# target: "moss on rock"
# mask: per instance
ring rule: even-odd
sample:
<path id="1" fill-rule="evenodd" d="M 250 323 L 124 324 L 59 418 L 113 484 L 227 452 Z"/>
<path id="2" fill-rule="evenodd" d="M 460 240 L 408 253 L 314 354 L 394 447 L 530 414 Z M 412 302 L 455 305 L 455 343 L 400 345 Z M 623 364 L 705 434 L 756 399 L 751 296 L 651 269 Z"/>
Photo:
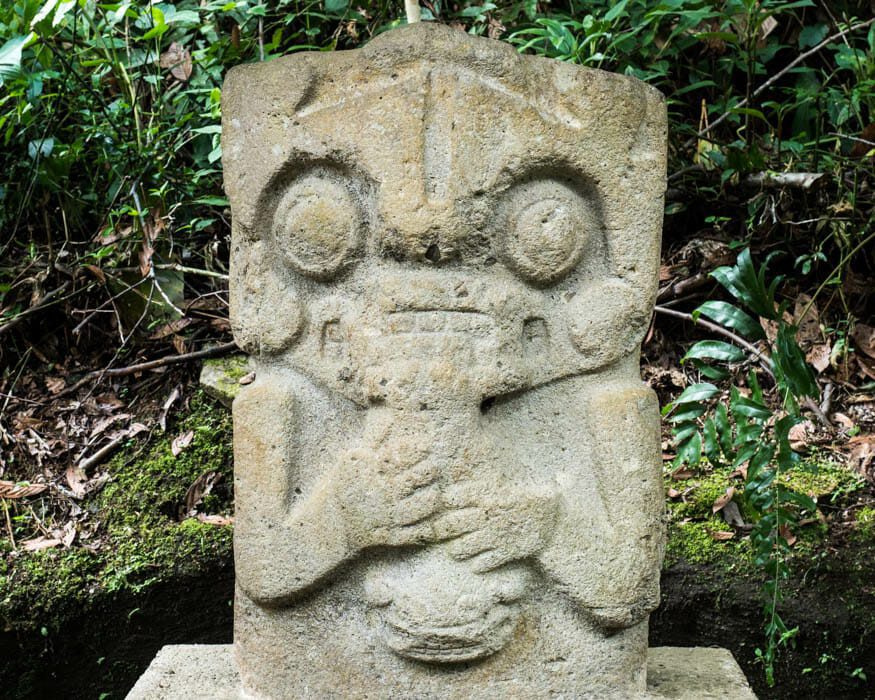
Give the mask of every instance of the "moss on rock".
<path id="1" fill-rule="evenodd" d="M 153 436 L 142 448 L 133 440 L 105 467 L 111 478 L 102 491 L 81 505 L 88 513 L 88 521 L 98 523 L 94 534 L 68 548 L 13 553 L 7 541 L 0 564 L 0 622 L 5 630 L 56 629 L 71 610 L 76 612 L 100 595 L 125 590 L 137 592 L 155 583 L 179 576 L 196 575 L 207 561 L 230 556 L 232 535 L 230 527 L 210 524 L 184 517 L 186 494 L 197 478 L 212 472 L 215 485 L 199 506 L 203 512 L 226 513 L 232 509 L 232 470 L 230 413 L 200 392 L 192 398 L 188 414 L 175 428 L 176 435 L 194 431 L 190 445 L 174 458 L 171 449 L 172 435 Z"/>

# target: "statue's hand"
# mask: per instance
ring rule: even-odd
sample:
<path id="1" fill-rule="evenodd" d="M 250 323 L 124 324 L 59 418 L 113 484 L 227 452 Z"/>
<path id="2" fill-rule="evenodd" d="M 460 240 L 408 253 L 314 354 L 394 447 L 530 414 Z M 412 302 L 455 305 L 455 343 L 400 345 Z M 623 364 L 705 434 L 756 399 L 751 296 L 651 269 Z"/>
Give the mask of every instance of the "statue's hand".
<path id="1" fill-rule="evenodd" d="M 420 455 L 410 454 L 400 456 L 397 451 L 392 455 L 366 448 L 355 448 L 346 453 L 336 466 L 328 481 L 328 488 L 339 506 L 348 543 L 355 550 L 381 545 L 398 546 L 421 544 L 434 541 L 433 525 L 430 518 L 442 509 L 441 493 L 437 484 L 438 470 Z"/>
<path id="2" fill-rule="evenodd" d="M 556 525 L 561 505 L 561 498 L 555 489 L 537 485 L 520 486 L 468 481 L 445 487 L 443 497 L 448 511 L 434 519 L 434 534 L 441 539 L 452 539 L 447 544 L 450 555 L 459 560 L 471 559 L 476 571 L 483 572 L 497 568 L 509 562 L 534 556 L 546 546 Z"/>

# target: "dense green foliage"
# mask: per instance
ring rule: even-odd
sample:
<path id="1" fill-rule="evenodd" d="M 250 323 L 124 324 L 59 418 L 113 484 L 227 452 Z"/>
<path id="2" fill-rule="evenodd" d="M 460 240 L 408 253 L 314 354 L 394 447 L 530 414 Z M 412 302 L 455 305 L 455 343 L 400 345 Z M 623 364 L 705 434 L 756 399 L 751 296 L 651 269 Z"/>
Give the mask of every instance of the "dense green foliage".
<path id="1" fill-rule="evenodd" d="M 196 265 L 222 269 L 227 231 L 221 187 L 219 128 L 221 85 L 227 67 L 298 50 L 350 48 L 400 22 L 400 5 L 379 1 L 362 8 L 340 0 L 317 3 L 295 0 L 96 3 L 92 0 L 15 0 L 0 7 L 0 135 L 3 145 L 0 167 L 0 223 L 5 239 L 0 246 L 39 256 L 42 244 L 54 243 L 50 256 L 68 267 L 88 263 L 106 266 L 129 264 L 138 250 L 147 269 L 153 249 L 162 260 L 198 260 Z M 632 74 L 659 87 L 670 98 L 673 185 L 695 187 L 699 197 L 718 197 L 722 188 L 756 172 L 793 170 L 825 173 L 834 188 L 818 208 L 832 207 L 834 215 L 791 224 L 784 221 L 784 203 L 767 194 L 752 198 L 742 221 L 733 214 L 731 235 L 744 241 L 756 228 L 776 237 L 807 238 L 797 263 L 804 275 L 830 260 L 840 263 L 830 280 L 841 274 L 872 220 L 871 194 L 862 188 L 867 160 L 847 157 L 853 147 L 868 144 L 854 140 L 875 117 L 875 26 L 859 27 L 826 44 L 760 94 L 756 88 L 831 35 L 860 22 L 869 3 L 762 0 L 639 0 L 542 3 L 529 1 L 471 6 L 427 2 L 424 16 L 461 24 L 472 32 L 501 37 L 528 52 Z M 687 202 L 675 201 L 668 212 L 677 217 Z M 6 271 L 0 292 L 8 292 L 11 281 Z M 720 125 L 698 138 L 699 131 L 719 121 Z M 6 303 L 8 315 L 22 308 Z"/>

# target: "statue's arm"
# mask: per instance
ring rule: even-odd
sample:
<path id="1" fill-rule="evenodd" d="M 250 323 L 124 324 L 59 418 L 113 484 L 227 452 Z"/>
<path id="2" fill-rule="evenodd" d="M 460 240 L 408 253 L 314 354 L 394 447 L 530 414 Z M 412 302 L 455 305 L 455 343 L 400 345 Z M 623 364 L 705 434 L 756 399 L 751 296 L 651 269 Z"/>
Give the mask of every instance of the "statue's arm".
<path id="1" fill-rule="evenodd" d="M 235 482 L 236 519 L 235 526 L 235 562 L 237 579 L 248 596 L 262 605 L 282 605 L 313 588 L 341 563 L 374 546 L 410 546 L 435 541 L 434 516 L 444 508 L 438 484 L 439 471 L 422 456 L 396 449 L 388 451 L 378 443 L 370 446 L 350 446 L 326 457 L 324 464 L 307 465 L 308 469 L 322 469 L 322 473 L 308 480 L 302 479 L 300 443 L 308 431 L 318 432 L 319 420 L 307 419 L 295 382 L 280 376 L 262 377 L 241 391 L 234 404 Z M 307 435 L 311 443 L 320 443 L 317 437 Z M 319 450 L 310 449 L 303 452 L 308 455 Z"/>
<path id="2" fill-rule="evenodd" d="M 562 506 L 554 534 L 537 558 L 548 577 L 601 625 L 608 628 L 624 627 L 637 623 L 657 606 L 659 594 L 659 577 L 664 541 L 663 502 L 658 410 L 655 394 L 638 380 L 606 384 L 582 406 L 581 422 L 588 425 L 588 439 L 594 473 L 556 475 L 562 484 Z"/>
<path id="3" fill-rule="evenodd" d="M 235 505 L 235 565 L 238 582 L 251 598 L 263 604 L 281 604 L 315 584 L 351 554 L 341 513 L 326 481 L 318 482 L 305 494 L 301 493 L 296 441 L 300 436 L 299 406 L 294 387 L 279 377 L 258 380 L 242 389 L 234 403 Z"/>

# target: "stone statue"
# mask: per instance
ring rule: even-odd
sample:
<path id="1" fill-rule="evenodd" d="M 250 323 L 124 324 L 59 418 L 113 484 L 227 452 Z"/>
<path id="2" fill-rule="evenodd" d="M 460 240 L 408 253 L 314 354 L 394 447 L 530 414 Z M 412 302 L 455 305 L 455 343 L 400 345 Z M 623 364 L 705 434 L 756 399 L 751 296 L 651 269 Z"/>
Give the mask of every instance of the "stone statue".
<path id="1" fill-rule="evenodd" d="M 361 51 L 297 56 L 233 72 L 225 88 L 224 160 L 235 225 L 232 260 L 232 322 L 239 345 L 257 357 L 257 380 L 235 400 L 237 639 L 240 668 L 249 689 L 269 695 L 308 672 L 307 686 L 329 692 L 339 672 L 364 688 L 388 674 L 415 695 L 437 690 L 448 678 L 460 696 L 531 664 L 527 677 L 503 681 L 523 692 L 533 683 L 569 692 L 613 686 L 625 693 L 644 689 L 648 613 L 656 606 L 663 534 L 657 399 L 638 379 L 638 350 L 654 303 L 665 164 L 666 112 L 660 93 L 632 79 L 517 55 L 510 47 L 439 27 L 423 25 L 381 37 Z M 461 675 L 458 664 L 492 658 L 485 667 Z M 291 667 L 277 663 L 278 649 L 297 658 Z"/>
<path id="2" fill-rule="evenodd" d="M 223 89 L 223 163 L 233 217 L 231 312 L 235 339 L 252 356 L 257 377 L 235 399 L 235 664 L 246 698 L 432 698 L 647 697 L 647 615 L 656 607 L 664 531 L 657 397 L 639 380 L 639 347 L 650 319 L 656 289 L 666 161 L 666 109 L 661 93 L 634 79 L 517 54 L 511 47 L 441 26 L 419 24 L 385 33 L 357 51 L 301 54 L 232 70 Z"/>

